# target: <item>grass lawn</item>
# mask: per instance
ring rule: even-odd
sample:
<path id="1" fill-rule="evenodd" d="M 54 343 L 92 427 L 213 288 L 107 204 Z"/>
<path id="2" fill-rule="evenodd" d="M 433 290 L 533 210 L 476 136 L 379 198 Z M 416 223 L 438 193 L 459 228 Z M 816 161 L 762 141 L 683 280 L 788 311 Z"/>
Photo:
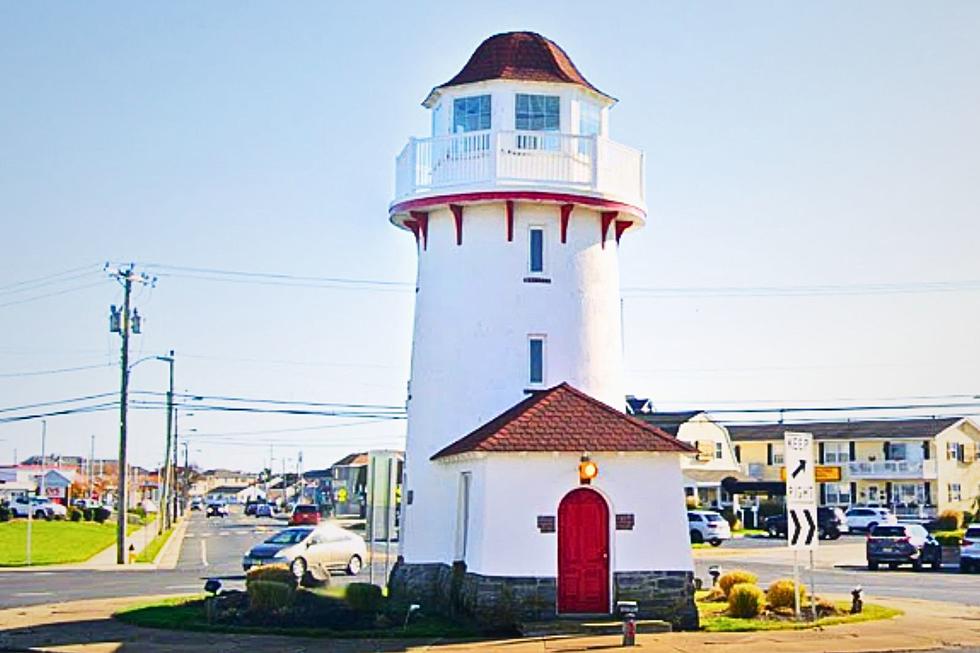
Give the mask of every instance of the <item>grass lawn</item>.
<path id="1" fill-rule="evenodd" d="M 246 626 L 207 623 L 202 595 L 175 597 L 154 602 L 134 605 L 117 612 L 113 616 L 123 622 L 143 627 L 204 632 L 267 634 L 345 639 L 374 639 L 378 638 L 397 639 L 431 639 L 435 638 L 466 639 L 477 639 L 482 636 L 471 627 L 434 616 L 415 616 L 407 628 L 402 628 L 400 624 L 389 627 L 366 630 L 336 630 L 325 628 Z M 331 589 L 320 591 L 329 596 L 338 597 L 343 594 L 343 588 Z"/>
<path id="2" fill-rule="evenodd" d="M 161 549 L 168 540 L 173 531 L 173 528 L 165 530 L 163 533 L 157 535 L 144 549 L 136 558 L 136 562 L 153 562 Z"/>
<path id="3" fill-rule="evenodd" d="M 113 520 L 106 523 L 34 520 L 32 528 L 32 565 L 44 565 L 85 561 L 102 550 L 112 545 L 115 540 L 116 525 Z M 27 519 L 18 519 L 7 522 L 0 523 L 0 566 L 6 567 L 26 565 L 26 545 Z M 129 525 L 129 533 L 139 526 Z"/>
<path id="4" fill-rule="evenodd" d="M 783 630 L 802 629 L 891 618 L 904 614 L 899 610 L 875 604 L 864 604 L 862 613 L 853 615 L 849 614 L 822 618 L 815 622 L 786 620 L 780 619 L 747 619 L 730 617 L 724 614 L 729 606 L 723 602 L 707 602 L 698 600 L 697 604 L 702 630 L 709 632 L 739 632 L 769 630 Z M 846 610 L 850 608 L 850 601 L 840 601 L 835 603 L 839 609 Z"/>

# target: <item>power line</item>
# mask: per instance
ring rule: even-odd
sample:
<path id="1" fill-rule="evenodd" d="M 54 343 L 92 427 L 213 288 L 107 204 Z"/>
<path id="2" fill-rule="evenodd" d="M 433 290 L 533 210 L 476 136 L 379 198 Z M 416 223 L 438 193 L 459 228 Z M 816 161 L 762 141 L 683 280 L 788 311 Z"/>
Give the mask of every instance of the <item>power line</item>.
<path id="1" fill-rule="evenodd" d="M 66 294 L 94 287 L 103 285 L 102 281 L 96 282 L 73 287 L 36 296 L 17 300 L 4 303 L 0 303 L 0 308 L 8 307 L 36 301 L 47 298 Z"/>
<path id="2" fill-rule="evenodd" d="M 834 284 L 778 286 L 660 287 L 650 287 L 632 286 L 623 288 L 622 293 L 625 297 L 638 298 L 679 298 L 762 297 L 865 295 L 913 294 L 955 292 L 971 292 L 980 290 L 980 280 L 963 280 L 957 281 L 911 282 L 854 284 Z"/>
<path id="3" fill-rule="evenodd" d="M 62 368 L 45 370 L 22 372 L 0 374 L 0 378 L 14 378 L 38 376 L 64 373 L 108 367 L 114 367 L 113 363 L 101 363 L 103 364 L 81 366 L 68 368 Z"/>
<path id="4" fill-rule="evenodd" d="M 19 292 L 11 289 L 38 284 L 47 285 L 42 282 L 48 282 L 54 279 L 85 270 L 90 269 L 95 273 L 98 262 L 85 265 L 41 277 L 0 286 L 0 293 L 13 292 Z"/>
<path id="5" fill-rule="evenodd" d="M 64 399 L 47 401 L 43 402 L 3 408 L 0 408 L 0 413 L 11 412 L 36 408 L 52 406 L 63 404 L 77 403 L 83 401 L 106 398 L 106 397 L 115 396 L 116 392 L 107 392 Z"/>

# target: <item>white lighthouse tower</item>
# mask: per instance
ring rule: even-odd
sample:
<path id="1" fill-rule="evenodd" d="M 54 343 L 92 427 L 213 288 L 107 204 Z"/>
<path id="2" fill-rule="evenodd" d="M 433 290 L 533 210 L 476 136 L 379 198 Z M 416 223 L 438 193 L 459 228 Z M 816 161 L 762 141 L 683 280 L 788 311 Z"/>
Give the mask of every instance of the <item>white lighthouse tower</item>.
<path id="1" fill-rule="evenodd" d="M 608 139 L 609 111 L 616 101 L 589 83 L 559 46 L 536 33 L 497 34 L 481 44 L 457 76 L 432 90 L 422 105 L 432 112 L 432 135 L 411 139 L 396 161 L 396 198 L 390 208 L 391 222 L 415 233 L 419 257 L 403 504 L 402 559 L 391 584 L 433 602 L 453 600 L 480 615 L 477 595 L 488 596 L 487 583 L 510 585 L 509 596 L 519 595 L 517 612 L 532 617 L 568 612 L 607 612 L 632 582 L 622 572 L 658 573 L 643 583 L 687 585 L 691 570 L 679 459 L 689 447 L 622 414 L 624 399 L 618 255 L 620 237 L 644 224 L 643 153 Z M 634 557 L 639 542 L 618 542 L 614 521 L 619 518 L 636 541 L 639 512 L 650 512 L 643 529 L 678 529 L 677 543 L 658 543 L 660 560 Z M 571 556 L 568 541 L 582 549 L 582 537 L 598 561 L 592 566 Z M 464 579 L 462 596 L 449 597 L 446 592 L 454 563 Z M 595 479 L 580 478 L 578 468 L 583 459 L 603 470 Z M 636 497 L 677 504 L 651 513 Z M 579 523 L 590 510 L 595 513 L 594 527 Z M 686 594 L 679 609 L 690 623 Z M 592 590 L 578 577 L 592 577 Z M 528 609 L 528 591 L 536 597 Z"/>

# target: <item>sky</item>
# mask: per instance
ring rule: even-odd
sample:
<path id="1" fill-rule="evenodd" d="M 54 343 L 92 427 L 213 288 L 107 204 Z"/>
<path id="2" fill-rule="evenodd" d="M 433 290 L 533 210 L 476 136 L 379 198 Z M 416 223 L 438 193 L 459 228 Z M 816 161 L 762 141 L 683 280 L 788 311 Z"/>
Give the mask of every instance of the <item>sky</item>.
<path id="1" fill-rule="evenodd" d="M 430 118 L 420 104 L 431 87 L 452 77 L 486 36 L 509 30 L 536 30 L 560 44 L 594 85 L 619 99 L 610 116 L 611 137 L 645 152 L 648 223 L 620 245 L 628 387 L 662 409 L 808 405 L 980 394 L 980 219 L 980 4 L 973 2 L 768 2 L 356 3 L 2 3 L 0 15 L 0 409 L 119 390 L 119 337 L 108 332 L 108 305 L 121 303 L 121 287 L 100 270 L 105 262 L 133 262 L 157 276 L 157 285 L 133 292 L 145 331 L 131 341 L 133 360 L 176 351 L 176 389 L 191 395 L 403 406 L 411 346 L 415 242 L 386 219 L 394 188 L 394 158 L 411 136 L 426 136 Z M 193 464 L 257 470 L 267 464 L 323 468 L 350 451 L 403 446 L 405 421 L 183 411 L 178 422 Z M 85 456 L 94 438 L 96 457 L 116 456 L 117 415 L 109 411 L 47 418 L 46 451 Z M 163 459 L 164 410 L 133 410 L 129 460 L 154 467 Z M 0 464 L 40 452 L 40 421 L 0 422 Z M 132 369 L 134 390 L 164 392 L 168 366 L 151 358 Z M 178 267 L 290 275 L 284 283 L 232 282 Z M 392 284 L 297 282 L 295 277 L 373 280 Z"/>

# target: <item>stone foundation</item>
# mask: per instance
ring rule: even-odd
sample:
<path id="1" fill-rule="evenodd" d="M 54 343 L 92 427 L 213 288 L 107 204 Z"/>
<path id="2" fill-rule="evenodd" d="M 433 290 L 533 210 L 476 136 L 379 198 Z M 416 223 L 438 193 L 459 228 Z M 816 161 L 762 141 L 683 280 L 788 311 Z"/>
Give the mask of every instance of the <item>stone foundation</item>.
<path id="1" fill-rule="evenodd" d="M 670 622 L 675 630 L 696 630 L 699 626 L 699 620 L 694 598 L 695 594 L 694 575 L 692 571 L 630 571 L 628 572 L 614 572 L 613 577 L 614 600 L 628 600 L 637 602 L 639 611 L 638 617 L 645 619 L 658 619 Z"/>
<path id="2" fill-rule="evenodd" d="M 520 622 L 556 619 L 557 583 L 555 577 L 520 577 L 488 576 L 467 572 L 464 563 L 446 564 L 440 563 L 406 564 L 400 558 L 390 573 L 389 596 L 395 601 L 420 604 L 424 610 L 447 615 L 466 615 L 491 628 L 508 628 Z M 640 618 L 668 620 L 676 630 L 697 630 L 699 623 L 694 598 L 693 571 L 632 571 L 613 573 L 613 608 L 617 600 L 637 601 Z"/>

